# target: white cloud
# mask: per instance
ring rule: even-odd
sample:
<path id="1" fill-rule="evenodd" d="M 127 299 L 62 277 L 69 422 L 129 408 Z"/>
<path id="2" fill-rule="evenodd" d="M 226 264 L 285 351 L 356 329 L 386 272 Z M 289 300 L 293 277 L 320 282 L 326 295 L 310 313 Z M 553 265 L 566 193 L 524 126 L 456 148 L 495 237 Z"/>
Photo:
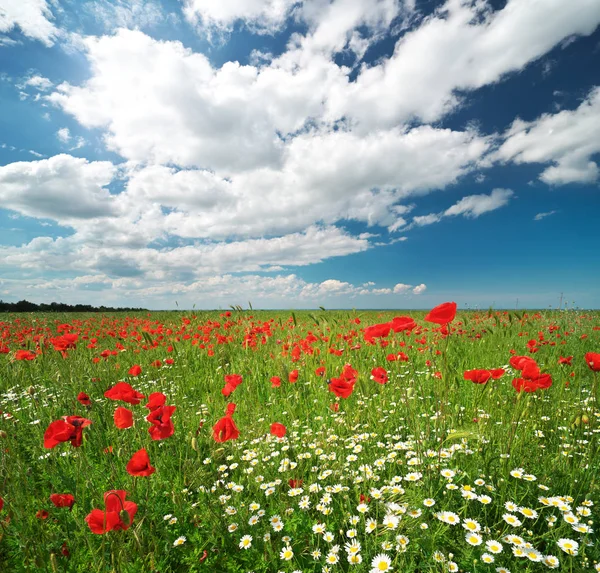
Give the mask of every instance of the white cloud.
<path id="1" fill-rule="evenodd" d="M 32 87 L 40 91 L 46 91 L 50 89 L 54 85 L 49 79 L 39 75 L 33 75 L 23 82 L 19 87 Z"/>
<path id="2" fill-rule="evenodd" d="M 89 12 L 103 25 L 105 29 L 111 31 L 118 27 L 131 28 L 142 28 L 151 27 L 164 22 L 166 16 L 163 11 L 159 2 L 152 0 L 95 0 L 84 4 L 83 9 Z"/>
<path id="3" fill-rule="evenodd" d="M 514 195 L 513 190 L 497 188 L 492 191 L 490 195 L 481 194 L 479 195 L 473 195 L 465 197 L 444 212 L 442 216 L 453 216 L 462 215 L 468 218 L 476 218 L 483 214 L 497 209 L 507 205 L 510 199 Z"/>
<path id="4" fill-rule="evenodd" d="M 405 293 L 412 288 L 412 285 L 405 284 L 401 283 L 397 283 L 393 288 L 393 293 L 396 294 L 403 294 Z"/>
<path id="5" fill-rule="evenodd" d="M 59 155 L 54 157 L 38 161 L 14 163 L 0 167 L 0 201 L 3 208 L 13 210 L 21 214 L 34 217 L 52 218 L 60 222 L 68 222 L 72 220 L 114 214 L 114 202 L 105 187 L 112 181 L 115 169 L 110 162 L 89 162 L 85 159 L 75 158 L 68 155 Z"/>
<path id="6" fill-rule="evenodd" d="M 52 14 L 46 0 L 0 0 L 0 32 L 8 32 L 17 26 L 25 36 L 40 41 L 48 46 L 52 45 L 58 33 L 57 28 L 51 23 Z"/>
<path id="7" fill-rule="evenodd" d="M 65 127 L 66 128 L 60 128 L 57 132 L 57 138 L 63 143 L 67 143 L 69 142 L 71 138 L 70 131 L 69 129 Z"/>
<path id="8" fill-rule="evenodd" d="M 418 295 L 422 294 L 427 289 L 426 285 L 422 283 L 423 284 L 421 284 L 417 286 L 412 290 L 413 294 Z"/>
<path id="9" fill-rule="evenodd" d="M 590 35 L 600 22 L 600 3 L 595 0 L 549 0 L 534 2 L 530 0 L 509 0 L 503 10 L 493 11 L 485 1 L 448 0 L 436 13 L 424 19 L 421 25 L 400 38 L 391 57 L 374 66 L 364 66 L 355 82 L 335 85 L 327 103 L 329 119 L 350 118 L 363 130 L 388 127 L 415 117 L 427 122 L 438 120 L 460 104 L 464 93 L 501 80 L 505 75 L 519 70 L 546 53 L 563 40 L 574 35 Z"/>
<path id="10" fill-rule="evenodd" d="M 574 110 L 564 110 L 554 114 L 544 114 L 532 122 L 525 122 L 519 119 L 515 120 L 505 135 L 505 141 L 496 153 L 496 158 L 503 161 L 512 161 L 516 163 L 554 163 L 542 172 L 540 179 L 548 184 L 555 185 L 571 183 L 591 183 L 597 181 L 600 173 L 597 163 L 591 157 L 600 152 L 600 86 L 592 90 L 584 101 Z"/>
<path id="11" fill-rule="evenodd" d="M 547 217 L 557 213 L 559 211 L 553 210 L 552 211 L 546 212 L 542 212 L 535 215 L 534 220 L 535 221 L 539 221 Z"/>
<path id="12" fill-rule="evenodd" d="M 440 221 L 443 215 L 433 214 L 422 216 L 417 216 L 413 217 L 412 224 L 419 226 L 425 226 L 430 225 L 436 223 Z"/>
<path id="13" fill-rule="evenodd" d="M 462 215 L 467 218 L 476 218 L 483 214 L 493 211 L 507 205 L 509 201 L 514 195 L 513 190 L 497 188 L 492 191 L 490 195 L 483 194 L 467 196 L 463 198 L 451 207 L 440 213 L 434 213 L 423 216 L 419 216 L 413 217 L 411 226 L 427 226 L 438 222 L 446 217 Z"/>

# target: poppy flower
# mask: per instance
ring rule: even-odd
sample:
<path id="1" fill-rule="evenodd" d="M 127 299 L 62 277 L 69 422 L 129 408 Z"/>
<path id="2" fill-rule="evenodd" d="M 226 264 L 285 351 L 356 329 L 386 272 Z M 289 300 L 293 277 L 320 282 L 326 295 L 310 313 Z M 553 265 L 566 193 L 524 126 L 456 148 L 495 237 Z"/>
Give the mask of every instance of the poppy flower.
<path id="1" fill-rule="evenodd" d="M 120 429 L 125 429 L 129 428 L 133 426 L 133 415 L 132 411 L 126 408 L 122 407 L 118 407 L 114 413 L 114 422 L 116 427 Z"/>
<path id="2" fill-rule="evenodd" d="M 50 494 L 50 500 L 54 505 L 55 507 L 60 508 L 67 507 L 70 509 L 72 508 L 75 502 L 74 496 L 71 494 Z"/>
<path id="3" fill-rule="evenodd" d="M 466 371 L 464 373 L 464 379 L 469 380 L 477 384 L 485 384 L 488 380 L 493 379 L 499 379 L 506 372 L 501 368 L 497 369 L 490 370 L 482 369 L 477 369 Z"/>
<path id="4" fill-rule="evenodd" d="M 80 392 L 77 397 L 77 399 L 82 405 L 86 406 L 90 406 L 91 404 L 91 400 L 89 396 L 85 393 L 84 392 Z"/>
<path id="5" fill-rule="evenodd" d="M 558 362 L 559 365 L 565 364 L 567 365 L 571 365 L 573 357 L 573 356 L 564 357 L 560 356 Z"/>
<path id="6" fill-rule="evenodd" d="M 277 376 L 272 376 L 274 377 L 271 377 L 270 381 L 273 388 L 282 386 L 281 385 L 281 378 Z"/>
<path id="7" fill-rule="evenodd" d="M 213 426 L 213 437 L 216 441 L 221 443 L 230 440 L 239 438 L 239 431 L 232 417 L 237 405 L 230 403 L 227 407 L 225 415 Z"/>
<path id="8" fill-rule="evenodd" d="M 509 361 L 510 365 L 517 370 L 521 370 L 529 363 L 537 364 L 533 358 L 526 356 L 512 356 Z"/>
<path id="9" fill-rule="evenodd" d="M 315 371 L 315 375 L 320 376 L 324 376 L 326 371 L 325 367 L 317 367 Z"/>
<path id="10" fill-rule="evenodd" d="M 0 497 L 0 510 L 1 512 L 4 506 L 4 501 L 2 497 Z"/>
<path id="11" fill-rule="evenodd" d="M 453 321 L 455 317 L 457 309 L 457 304 L 454 302 L 447 302 L 433 308 L 425 317 L 424 321 L 435 323 L 443 326 Z"/>
<path id="12" fill-rule="evenodd" d="M 363 332 L 365 340 L 377 338 L 384 338 L 388 336 L 392 327 L 391 323 L 382 323 L 366 327 Z"/>
<path id="13" fill-rule="evenodd" d="M 288 379 L 290 383 L 296 383 L 298 379 L 299 375 L 299 371 L 298 370 L 294 370 L 289 373 Z"/>
<path id="14" fill-rule="evenodd" d="M 48 511 L 44 510 L 39 510 L 36 514 L 36 518 L 43 520 L 47 519 L 49 516 L 49 515 Z"/>
<path id="15" fill-rule="evenodd" d="M 354 389 L 354 383 L 347 380 L 343 378 L 333 378 L 328 381 L 329 387 L 329 391 L 333 392 L 337 397 L 344 398 L 348 398 L 352 393 Z"/>
<path id="16" fill-rule="evenodd" d="M 146 449 L 141 449 L 135 453 L 127 464 L 126 469 L 129 474 L 133 476 L 146 477 L 154 473 L 156 469 L 150 465 L 149 457 Z"/>
<path id="17" fill-rule="evenodd" d="M 33 360 L 36 358 L 36 354 L 28 350 L 18 350 L 15 354 L 15 360 Z"/>
<path id="18" fill-rule="evenodd" d="M 51 449 L 63 442 L 70 441 L 74 447 L 78 447 L 82 445 L 82 440 L 83 428 L 89 426 L 92 422 L 84 418 L 77 416 L 66 416 L 61 420 L 54 421 L 50 424 L 44 434 L 44 448 Z"/>
<path id="19" fill-rule="evenodd" d="M 127 530 L 131 525 L 137 511 L 137 504 L 130 501 L 126 501 L 126 491 L 122 490 L 112 490 L 104 493 L 105 511 L 98 509 L 94 509 L 85 519 L 91 531 L 95 534 L 103 534 L 112 530 Z"/>
<path id="20" fill-rule="evenodd" d="M 279 423 L 273 423 L 270 428 L 270 433 L 275 436 L 279 438 L 283 438 L 286 434 L 287 430 L 285 426 L 283 424 Z"/>
<path id="21" fill-rule="evenodd" d="M 122 401 L 134 405 L 138 405 L 145 396 L 133 389 L 131 385 L 125 382 L 118 382 L 117 384 L 105 392 L 104 396 L 112 400 L 118 401 Z"/>
<path id="22" fill-rule="evenodd" d="M 588 366 L 592 371 L 596 372 L 600 372 L 600 353 L 589 352 L 585 354 L 585 360 Z"/>
<path id="23" fill-rule="evenodd" d="M 149 428 L 149 432 L 153 440 L 159 440 L 169 438 L 174 432 L 174 426 L 171 417 L 176 409 L 176 406 L 161 406 L 149 412 L 151 413 L 145 419 L 153 425 Z"/>
<path id="24" fill-rule="evenodd" d="M 166 396 L 160 392 L 156 392 L 149 395 L 149 400 L 145 407 L 152 411 L 156 409 L 161 406 L 165 405 L 166 401 Z"/>
<path id="25" fill-rule="evenodd" d="M 396 333 L 404 331 L 408 331 L 409 332 L 414 329 L 417 325 L 415 321 L 411 317 L 402 316 L 398 317 L 395 317 L 390 324 L 392 330 Z"/>
<path id="26" fill-rule="evenodd" d="M 380 384 L 385 384 L 388 382 L 388 378 L 387 371 L 381 367 L 377 367 L 371 370 L 371 379 Z"/>
<path id="27" fill-rule="evenodd" d="M 140 366 L 136 364 L 131 367 L 128 372 L 130 376 L 136 377 L 140 375 L 142 371 L 141 367 Z"/>
<path id="28" fill-rule="evenodd" d="M 221 391 L 222 395 L 228 398 L 233 392 L 243 381 L 242 375 L 236 374 L 232 374 L 230 375 L 225 375 L 225 385 Z"/>

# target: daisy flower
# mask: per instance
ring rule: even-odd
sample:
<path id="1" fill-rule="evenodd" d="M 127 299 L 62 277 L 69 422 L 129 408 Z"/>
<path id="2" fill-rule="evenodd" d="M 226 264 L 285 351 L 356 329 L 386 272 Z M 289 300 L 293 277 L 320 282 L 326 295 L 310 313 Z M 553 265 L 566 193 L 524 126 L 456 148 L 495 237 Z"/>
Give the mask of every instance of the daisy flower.
<path id="1" fill-rule="evenodd" d="M 383 572 L 392 571 L 391 561 L 390 557 L 385 554 L 377 554 L 373 559 L 371 563 L 371 573 L 378 573 Z"/>

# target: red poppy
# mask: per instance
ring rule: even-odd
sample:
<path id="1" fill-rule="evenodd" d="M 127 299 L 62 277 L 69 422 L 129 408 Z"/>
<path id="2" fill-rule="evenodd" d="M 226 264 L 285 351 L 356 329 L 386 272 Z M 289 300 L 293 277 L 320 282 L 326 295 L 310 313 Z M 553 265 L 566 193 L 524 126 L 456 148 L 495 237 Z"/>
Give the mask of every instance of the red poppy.
<path id="1" fill-rule="evenodd" d="M 133 415 L 132 411 L 126 408 L 122 407 L 117 407 L 114 413 L 114 422 L 116 427 L 120 429 L 125 429 L 129 428 L 133 426 Z"/>
<path id="2" fill-rule="evenodd" d="M 335 402 L 337 403 L 334 403 L 329 406 L 332 411 L 334 412 L 338 412 L 339 410 L 339 403 Z"/>
<path id="3" fill-rule="evenodd" d="M 600 353 L 589 352 L 585 354 L 585 360 L 588 366 L 592 371 L 596 372 L 600 372 Z"/>
<path id="4" fill-rule="evenodd" d="M 315 371 L 315 375 L 320 376 L 324 376 L 326 372 L 326 371 L 325 367 L 317 367 Z"/>
<path id="5" fill-rule="evenodd" d="M 39 510 L 36 514 L 36 518 L 43 520 L 47 519 L 49 516 L 49 515 L 48 511 L 44 510 Z"/>
<path id="6" fill-rule="evenodd" d="M 388 382 L 388 378 L 387 371 L 381 367 L 377 367 L 371 370 L 371 379 L 380 384 L 385 384 Z"/>
<path id="7" fill-rule="evenodd" d="M 159 440 L 169 438 L 174 432 L 174 426 L 171 417 L 176 409 L 176 406 L 161 406 L 149 412 L 151 413 L 145 419 L 153 425 L 149 428 L 149 432 L 153 440 Z"/>
<path id="8" fill-rule="evenodd" d="M 571 365 L 573 357 L 573 356 L 564 357 L 560 356 L 558 362 L 558 364 L 563 365 L 561 364 Z"/>
<path id="9" fill-rule="evenodd" d="M 160 368 L 163 364 L 162 364 L 161 360 L 157 359 L 151 363 L 152 366 L 156 368 Z"/>
<path id="10" fill-rule="evenodd" d="M 283 438 L 286 434 L 287 430 L 285 426 L 283 424 L 279 423 L 273 423 L 270 428 L 270 433 L 275 436 L 279 438 Z"/>
<path id="11" fill-rule="evenodd" d="M 370 326 L 365 328 L 363 332 L 366 340 L 377 338 L 384 338 L 388 336 L 392 327 L 391 323 L 383 323 Z"/>
<path id="12" fill-rule="evenodd" d="M 44 448 L 51 449 L 63 442 L 70 441 L 74 447 L 78 447 L 82 445 L 82 440 L 83 428 L 89 426 L 92 422 L 84 418 L 77 416 L 66 416 L 61 420 L 54 421 L 50 424 L 44 434 Z"/>
<path id="13" fill-rule="evenodd" d="M 281 378 L 277 376 L 272 376 L 274 377 L 271 377 L 270 381 L 273 388 L 282 386 L 281 385 Z"/>
<path id="14" fill-rule="evenodd" d="M 235 411 L 236 405 L 230 402 L 227 407 L 225 415 L 213 426 L 213 438 L 218 442 L 224 442 L 230 440 L 239 438 L 239 431 L 232 417 L 232 416 Z"/>
<path id="15" fill-rule="evenodd" d="M 85 393 L 84 392 L 80 392 L 77 397 L 77 399 L 82 405 L 86 406 L 90 406 L 91 404 L 91 400 L 89 396 Z"/>
<path id="16" fill-rule="evenodd" d="M 296 383 L 298 379 L 299 375 L 299 371 L 298 370 L 294 370 L 289 373 L 288 379 L 290 383 Z"/>
<path id="17" fill-rule="evenodd" d="M 78 334 L 66 333 L 59 337 L 50 339 L 50 342 L 55 350 L 61 352 L 62 356 L 65 357 L 67 356 L 66 350 L 76 348 L 76 343 L 78 338 Z"/>
<path id="18" fill-rule="evenodd" d="M 506 372 L 501 368 L 499 369 L 488 370 L 484 369 L 477 369 L 466 371 L 464 373 L 464 379 L 469 380 L 477 384 L 484 384 L 490 379 L 499 379 Z"/>
<path id="19" fill-rule="evenodd" d="M 537 365 L 536 361 L 532 358 L 527 356 L 512 356 L 509 361 L 510 365 L 517 370 L 523 370 L 527 363 L 532 363 Z"/>
<path id="20" fill-rule="evenodd" d="M 91 531 L 95 534 L 103 534 L 112 530 L 127 530 L 131 525 L 137 511 L 137 504 L 130 501 L 126 501 L 126 491 L 122 490 L 112 490 L 104 494 L 104 499 L 106 511 L 98 509 L 94 509 L 85 519 Z"/>
<path id="21" fill-rule="evenodd" d="M 61 547 L 61 554 L 66 557 L 68 557 L 70 556 L 70 552 L 69 550 L 66 542 L 63 542 L 62 546 Z"/>
<path id="22" fill-rule="evenodd" d="M 160 392 L 156 392 L 149 395 L 149 400 L 145 407 L 152 411 L 156 409 L 161 406 L 165 405 L 166 401 L 166 396 Z"/>
<path id="23" fill-rule="evenodd" d="M 407 331 L 409 332 L 414 329 L 417 325 L 415 321 L 411 317 L 401 316 L 400 317 L 396 317 L 392 320 L 391 325 L 392 330 L 396 333 L 403 331 Z"/>
<path id="24" fill-rule="evenodd" d="M 329 380 L 329 391 L 333 392 L 337 397 L 344 398 L 348 398 L 352 393 L 354 389 L 354 383 L 342 378 L 333 378 Z"/>
<path id="25" fill-rule="evenodd" d="M 71 494 L 50 494 L 50 501 L 58 508 L 68 507 L 70 509 L 72 508 L 75 502 L 74 496 Z"/>
<path id="26" fill-rule="evenodd" d="M 15 360 L 33 360 L 36 358 L 36 354 L 28 350 L 18 350 L 15 354 Z"/>
<path id="27" fill-rule="evenodd" d="M 149 457 L 146 449 L 141 449 L 135 453 L 127 464 L 126 469 L 129 474 L 133 476 L 147 477 L 154 473 L 156 469 L 150 465 Z"/>
<path id="28" fill-rule="evenodd" d="M 131 367 L 128 372 L 130 376 L 136 377 L 140 375 L 142 371 L 141 367 L 140 366 L 136 364 Z"/>
<path id="29" fill-rule="evenodd" d="M 145 397 L 144 395 L 133 389 L 131 385 L 125 382 L 118 382 L 117 384 L 105 392 L 104 396 L 112 400 L 119 401 L 123 401 L 130 404 L 135 405 L 139 404 Z"/>
<path id="30" fill-rule="evenodd" d="M 242 376 L 238 374 L 233 374 L 229 375 L 225 375 L 225 385 L 221 392 L 224 397 L 229 397 L 234 390 L 243 382 Z"/>
<path id="31" fill-rule="evenodd" d="M 457 309 L 457 304 L 454 302 L 447 302 L 433 308 L 426 316 L 424 320 L 441 325 L 445 325 L 453 321 L 455 317 Z"/>
<path id="32" fill-rule="evenodd" d="M 0 510 L 1 512 L 4 506 L 4 501 L 2 497 L 0 497 Z"/>

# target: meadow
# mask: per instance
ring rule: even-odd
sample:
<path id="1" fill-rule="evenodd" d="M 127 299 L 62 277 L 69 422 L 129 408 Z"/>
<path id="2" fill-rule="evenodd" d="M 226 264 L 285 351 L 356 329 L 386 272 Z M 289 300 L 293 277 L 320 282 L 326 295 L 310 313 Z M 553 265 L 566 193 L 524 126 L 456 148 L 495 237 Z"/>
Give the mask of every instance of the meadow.
<path id="1" fill-rule="evenodd" d="M 482 572 L 600 571 L 596 524 L 599 500 L 600 456 L 598 451 L 600 363 L 600 313 L 577 311 L 456 311 L 449 303 L 427 312 L 331 311 L 201 311 L 112 314 L 0 314 L 0 572 L 239 572 L 243 573 L 374 572 Z"/>

